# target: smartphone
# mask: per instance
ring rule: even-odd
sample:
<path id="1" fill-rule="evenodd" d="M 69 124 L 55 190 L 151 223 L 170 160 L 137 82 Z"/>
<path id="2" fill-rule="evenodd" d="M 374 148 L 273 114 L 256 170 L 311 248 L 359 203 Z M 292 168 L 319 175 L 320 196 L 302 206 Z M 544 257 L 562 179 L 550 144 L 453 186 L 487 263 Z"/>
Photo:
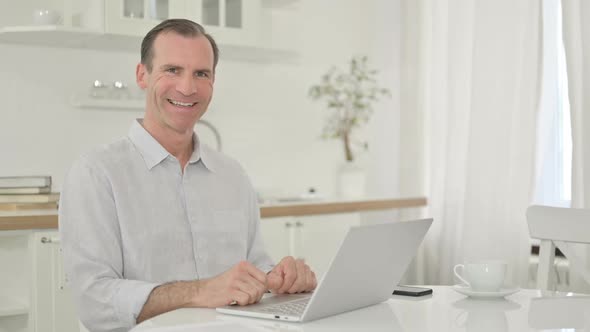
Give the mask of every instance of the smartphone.
<path id="1" fill-rule="evenodd" d="M 433 290 L 429 288 L 419 287 L 409 286 L 397 285 L 393 291 L 393 295 L 413 296 L 416 297 L 421 296 L 428 295 L 433 293 Z"/>

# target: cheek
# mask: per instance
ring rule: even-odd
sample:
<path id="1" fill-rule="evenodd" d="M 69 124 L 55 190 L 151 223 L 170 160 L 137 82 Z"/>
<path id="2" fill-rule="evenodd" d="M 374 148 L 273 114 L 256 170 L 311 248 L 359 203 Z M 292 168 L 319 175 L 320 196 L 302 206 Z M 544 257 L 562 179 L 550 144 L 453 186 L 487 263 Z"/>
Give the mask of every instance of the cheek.
<path id="1" fill-rule="evenodd" d="M 202 96 L 208 96 L 212 94 L 213 89 L 213 85 L 211 81 L 201 81 L 203 82 L 199 82 L 198 89 L 198 90 Z"/>
<path id="2" fill-rule="evenodd" d="M 152 86 L 153 93 L 158 97 L 160 97 L 165 96 L 168 91 L 170 90 L 173 85 L 173 83 L 171 80 L 163 78 L 158 78 L 154 83 Z"/>

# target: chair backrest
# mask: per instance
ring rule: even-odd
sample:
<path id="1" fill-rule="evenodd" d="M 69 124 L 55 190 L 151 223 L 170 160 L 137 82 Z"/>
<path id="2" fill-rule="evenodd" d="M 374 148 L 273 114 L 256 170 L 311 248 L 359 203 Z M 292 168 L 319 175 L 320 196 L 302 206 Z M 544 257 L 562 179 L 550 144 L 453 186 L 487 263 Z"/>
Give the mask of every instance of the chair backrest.
<path id="1" fill-rule="evenodd" d="M 568 242 L 590 244 L 590 210 L 586 209 L 564 208 L 544 206 L 530 206 L 527 210 L 527 219 L 531 238 L 540 239 L 539 262 L 537 276 L 537 287 L 542 290 L 548 290 L 553 282 L 553 276 L 552 269 L 555 254 L 556 242 Z M 568 256 L 567 251 L 564 255 Z"/>

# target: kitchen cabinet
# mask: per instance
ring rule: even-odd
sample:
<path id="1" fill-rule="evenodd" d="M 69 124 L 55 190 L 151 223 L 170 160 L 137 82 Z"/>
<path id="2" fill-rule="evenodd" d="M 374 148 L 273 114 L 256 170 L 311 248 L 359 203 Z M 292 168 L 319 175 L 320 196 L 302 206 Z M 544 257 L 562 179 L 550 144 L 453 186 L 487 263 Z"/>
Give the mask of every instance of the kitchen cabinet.
<path id="1" fill-rule="evenodd" d="M 27 232 L 19 231 L 0 232 L 0 269 L 0 303 L 0 331 L 23 332 L 28 332 L 29 310 L 29 300 L 28 281 L 23 277 L 29 275 L 29 271 L 27 243 Z"/>
<path id="2" fill-rule="evenodd" d="M 212 36 L 221 44 L 255 46 L 259 44 L 260 32 L 259 22 L 262 9 L 262 0 L 120 0 L 105 1 L 105 32 L 117 34 L 143 36 L 155 25 L 161 21 L 170 18 L 186 18 L 201 23 Z"/>
<path id="3" fill-rule="evenodd" d="M 150 29 L 161 21 L 172 17 L 183 18 L 187 18 L 184 0 L 157 0 L 153 1 L 135 0 L 110 0 L 104 2 L 104 12 L 105 32 L 110 33 L 123 35 L 144 36 Z"/>
<path id="4" fill-rule="evenodd" d="M 290 47 L 277 47 L 263 37 L 273 28 L 272 12 L 280 11 L 287 12 L 291 15 L 298 15 L 293 5 L 296 1 L 279 0 L 273 1 L 261 0 L 86 0 L 79 2 L 64 1 L 59 12 L 63 14 L 63 20 L 57 24 L 39 25 L 31 25 L 29 17 L 23 17 L 22 24 L 0 25 L 0 43 L 22 44 L 44 46 L 132 52 L 139 52 L 142 37 L 154 26 L 165 19 L 174 17 L 191 19 L 204 25 L 207 31 L 215 38 L 221 51 L 223 59 L 264 63 L 270 61 L 287 62 L 291 63 L 298 59 L 298 53 Z M 0 4 L 0 12 L 10 10 L 10 4 Z M 291 8 L 288 12 L 282 9 L 286 7 Z"/>
<path id="5" fill-rule="evenodd" d="M 261 220 L 261 231 L 266 248 L 272 258 L 277 262 L 286 255 L 304 259 L 307 264 L 314 270 L 318 279 L 325 273 L 342 240 L 351 226 L 356 226 L 360 224 L 360 217 L 358 213 L 337 214 L 318 216 L 309 216 L 266 218 Z"/>
<path id="6" fill-rule="evenodd" d="M 0 282 L 3 286 L 0 290 L 0 331 L 23 332 L 79 332 L 79 328 L 76 311 L 69 290 L 65 285 L 58 234 L 57 230 L 49 231 L 23 230 L 21 231 L 6 231 L 0 232 L 0 263 L 3 267 L 0 273 Z"/>
<path id="7" fill-rule="evenodd" d="M 70 290 L 66 286 L 65 274 L 63 268 L 59 236 L 58 231 L 45 231 L 43 232 L 33 232 L 29 238 L 29 246 L 31 253 L 31 307 L 30 311 L 32 322 L 29 332 L 79 332 L 77 315 Z"/>

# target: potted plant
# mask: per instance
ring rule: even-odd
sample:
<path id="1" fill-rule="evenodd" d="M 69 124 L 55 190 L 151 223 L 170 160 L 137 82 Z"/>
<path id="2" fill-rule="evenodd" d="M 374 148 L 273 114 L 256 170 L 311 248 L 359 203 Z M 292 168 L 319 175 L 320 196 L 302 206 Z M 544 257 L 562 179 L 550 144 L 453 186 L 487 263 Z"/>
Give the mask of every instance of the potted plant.
<path id="1" fill-rule="evenodd" d="M 348 71 L 343 71 L 335 67 L 331 68 L 321 79 L 320 83 L 311 87 L 308 95 L 314 100 L 325 100 L 327 108 L 331 113 L 326 124 L 323 129 L 322 137 L 328 139 L 337 139 L 342 140 L 346 162 L 352 162 L 355 158 L 355 154 L 352 148 L 353 139 L 352 135 L 354 130 L 359 128 L 369 120 L 373 112 L 373 104 L 378 101 L 381 97 L 390 96 L 390 90 L 378 86 L 376 78 L 378 71 L 369 67 L 367 56 L 355 56 L 350 59 Z M 366 150 L 367 143 L 361 144 Z"/>

